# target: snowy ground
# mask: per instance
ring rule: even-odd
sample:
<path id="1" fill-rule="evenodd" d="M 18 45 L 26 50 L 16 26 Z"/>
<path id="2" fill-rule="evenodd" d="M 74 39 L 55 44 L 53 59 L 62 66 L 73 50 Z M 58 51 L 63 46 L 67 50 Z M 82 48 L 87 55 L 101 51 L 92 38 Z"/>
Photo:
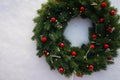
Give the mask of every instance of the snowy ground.
<path id="1" fill-rule="evenodd" d="M 58 73 L 57 71 L 51 71 L 49 67 L 44 58 L 45 57 L 39 58 L 37 57 L 35 53 L 36 53 L 36 47 L 35 42 L 31 41 L 31 39 L 30 39 L 33 34 L 32 31 L 35 25 L 32 20 L 36 15 L 37 17 L 36 10 L 40 8 L 41 4 L 47 1 L 48 0 L 0 0 L 0 80 L 71 80 L 71 78 L 66 78 Z M 95 73 L 90 76 L 85 76 L 81 79 L 81 78 L 74 77 L 76 78 L 74 80 L 120 80 L 120 76 L 119 78 L 120 72 L 120 55 L 116 58 L 115 59 L 115 64 L 113 65 L 108 66 L 107 70 L 98 72 Z M 113 5 L 118 8 L 118 11 L 120 15 L 120 11 L 119 0 L 111 0 Z M 75 41 L 71 41 L 73 42 L 73 45 L 76 44 Z M 72 40 L 73 36 L 71 36 L 70 39 Z M 66 33 L 65 33 L 66 35 L 68 34 Z M 69 29 L 68 32 L 70 29 L 69 27 Z"/>

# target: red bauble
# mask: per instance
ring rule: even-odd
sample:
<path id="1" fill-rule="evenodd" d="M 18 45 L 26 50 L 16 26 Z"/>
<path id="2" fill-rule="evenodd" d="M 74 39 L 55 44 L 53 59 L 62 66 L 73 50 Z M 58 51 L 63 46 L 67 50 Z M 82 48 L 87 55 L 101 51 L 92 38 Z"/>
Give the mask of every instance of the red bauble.
<path id="1" fill-rule="evenodd" d="M 77 54 L 77 52 L 76 51 L 72 51 L 71 54 L 74 58 Z"/>
<path id="2" fill-rule="evenodd" d="M 102 2 L 101 5 L 101 7 L 105 8 L 107 5 L 107 3 L 106 2 Z"/>
<path id="3" fill-rule="evenodd" d="M 93 65 L 90 65 L 89 64 L 88 69 L 92 71 L 94 68 L 94 66 Z"/>
<path id="4" fill-rule="evenodd" d="M 110 13 L 112 16 L 116 14 L 116 11 L 115 10 L 111 10 Z"/>
<path id="5" fill-rule="evenodd" d="M 107 58 L 108 61 L 111 61 L 112 59 L 111 55 L 110 57 Z"/>
<path id="6" fill-rule="evenodd" d="M 107 58 L 108 61 L 112 60 L 112 57 L 111 56 Z"/>
<path id="7" fill-rule="evenodd" d="M 84 12 L 85 11 L 85 7 L 83 6 L 81 6 L 80 9 L 81 12 Z"/>
<path id="8" fill-rule="evenodd" d="M 101 23 L 105 22 L 104 21 L 104 18 L 100 18 L 99 21 Z"/>
<path id="9" fill-rule="evenodd" d="M 95 45 L 93 44 L 91 44 L 90 47 L 91 49 L 95 49 Z"/>
<path id="10" fill-rule="evenodd" d="M 41 40 L 43 43 L 47 42 L 47 38 L 46 37 L 42 37 Z"/>
<path id="11" fill-rule="evenodd" d="M 98 36 L 96 34 L 92 34 L 92 39 L 94 39 Z"/>
<path id="12" fill-rule="evenodd" d="M 59 45 L 60 48 L 64 48 L 65 45 L 62 41 Z"/>
<path id="13" fill-rule="evenodd" d="M 109 44 L 105 43 L 107 44 L 104 44 L 104 48 L 106 49 L 109 48 Z"/>
<path id="14" fill-rule="evenodd" d="M 62 67 L 57 70 L 61 73 L 65 72 L 64 71 L 64 67 L 63 69 Z"/>
<path id="15" fill-rule="evenodd" d="M 56 22 L 56 18 L 54 17 L 52 17 L 51 20 L 51 22 Z"/>
<path id="16" fill-rule="evenodd" d="M 47 50 L 43 50 L 43 54 L 46 56 L 50 54 L 49 53 Z"/>
<path id="17" fill-rule="evenodd" d="M 112 33 L 113 29 L 112 27 L 108 27 L 106 30 L 107 32 Z"/>
<path id="18" fill-rule="evenodd" d="M 79 77 L 83 77 L 83 75 L 84 74 L 80 73 L 76 75 Z"/>

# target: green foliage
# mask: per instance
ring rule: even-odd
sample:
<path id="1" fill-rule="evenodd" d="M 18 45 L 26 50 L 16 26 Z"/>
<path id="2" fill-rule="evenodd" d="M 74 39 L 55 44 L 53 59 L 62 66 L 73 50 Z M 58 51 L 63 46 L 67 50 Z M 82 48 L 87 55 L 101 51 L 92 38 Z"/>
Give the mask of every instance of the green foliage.
<path id="1" fill-rule="evenodd" d="M 113 10 L 117 11 L 117 9 L 113 7 L 112 8 L 109 0 L 61 0 L 59 1 L 61 2 L 57 2 L 54 0 L 48 0 L 48 2 L 47 3 L 42 5 L 42 8 L 37 11 L 37 12 L 39 16 L 38 17 L 34 19 L 34 21 L 36 24 L 36 25 L 33 31 L 34 33 L 34 37 L 33 35 L 32 39 L 37 41 L 37 48 L 38 52 L 37 54 L 40 58 L 43 54 L 43 50 L 47 50 L 49 51 L 49 55 L 46 56 L 46 60 L 52 69 L 58 69 L 61 67 L 65 69 L 65 70 L 62 74 L 69 76 L 74 72 L 76 72 L 76 74 L 82 73 L 83 74 L 90 74 L 94 72 L 98 71 L 102 69 L 106 70 L 106 66 L 107 64 L 111 64 L 114 62 L 106 59 L 111 56 L 113 57 L 117 56 L 117 51 L 116 51 L 120 46 L 120 25 L 119 20 L 120 16 L 116 14 L 115 16 L 110 15 L 110 11 Z M 92 20 L 93 24 L 92 28 L 89 29 L 89 31 L 90 37 L 89 35 L 90 42 L 89 44 L 85 45 L 84 45 L 80 48 L 76 47 L 72 47 L 69 45 L 71 45 L 69 41 L 65 39 L 65 38 L 63 35 L 64 30 L 67 25 L 67 23 L 71 18 L 79 16 L 80 16 L 83 18 L 88 18 Z M 45 43 L 44 44 L 41 40 L 42 35 L 43 36 L 47 37 L 47 42 Z M 104 1 L 107 3 L 107 6 L 104 8 L 101 7 L 101 3 Z M 60 48 L 59 45 L 60 42 L 64 42 L 65 46 L 64 48 Z M 102 46 L 106 43 L 107 43 L 111 46 L 107 49 L 106 49 Z M 85 8 L 85 12 L 82 12 L 78 9 L 82 6 L 86 7 Z M 73 57 L 71 54 L 72 51 L 76 51 L 77 52 L 77 56 Z M 93 65 L 95 70 L 91 71 L 88 68 L 89 65 Z M 54 23 L 50 21 L 52 17 L 54 17 L 58 20 Z M 102 23 L 100 23 L 98 19 L 102 17 L 106 20 Z M 109 27 L 110 27 L 114 30 L 112 32 L 108 32 L 105 30 Z M 90 49 L 90 45 L 91 43 L 94 44 L 95 44 L 95 49 Z M 97 34 L 97 38 L 94 39 L 90 36 L 95 33 Z M 89 53 L 86 55 L 87 51 Z"/>

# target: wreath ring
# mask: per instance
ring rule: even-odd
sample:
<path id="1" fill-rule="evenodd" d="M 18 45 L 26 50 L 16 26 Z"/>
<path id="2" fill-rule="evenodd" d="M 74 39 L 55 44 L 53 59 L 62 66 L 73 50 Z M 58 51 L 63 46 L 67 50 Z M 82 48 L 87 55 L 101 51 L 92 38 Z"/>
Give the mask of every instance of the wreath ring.
<path id="1" fill-rule="evenodd" d="M 36 25 L 33 31 L 34 33 L 33 40 L 36 40 L 37 44 L 37 48 L 38 52 L 37 54 L 40 58 L 43 54 L 44 55 L 46 56 L 46 60 L 52 69 L 57 69 L 60 73 L 66 75 L 64 76 L 69 76 L 73 73 L 74 73 L 78 76 L 82 76 L 84 74 L 90 74 L 94 72 L 98 71 L 102 69 L 105 70 L 107 65 L 108 64 L 112 64 L 113 62 L 113 57 L 117 56 L 117 50 L 120 46 L 120 41 L 119 43 L 120 37 L 120 31 L 119 16 L 117 13 L 116 15 L 117 9 L 113 7 L 111 7 L 110 2 L 109 0 L 48 0 L 48 2 L 47 3 L 42 5 L 42 8 L 37 11 L 37 12 L 39 16 L 33 20 L 36 24 Z M 67 22 L 72 18 L 77 16 L 81 16 L 83 18 L 88 18 L 92 21 L 93 25 L 92 26 L 89 30 L 89 37 L 90 43 L 86 45 L 84 43 L 81 48 L 77 47 L 71 47 L 69 42 L 63 35 L 64 30 L 67 25 Z"/>

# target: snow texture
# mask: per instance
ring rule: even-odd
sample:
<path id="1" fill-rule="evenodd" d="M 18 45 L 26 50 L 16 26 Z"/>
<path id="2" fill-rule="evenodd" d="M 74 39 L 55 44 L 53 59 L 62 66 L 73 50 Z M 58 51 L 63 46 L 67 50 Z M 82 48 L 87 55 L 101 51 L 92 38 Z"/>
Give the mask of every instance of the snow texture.
<path id="1" fill-rule="evenodd" d="M 37 17 L 36 10 L 40 8 L 41 8 L 41 4 L 47 2 L 47 0 L 0 0 L 0 80 L 70 80 L 73 78 L 67 78 L 58 73 L 56 69 L 56 71 L 51 71 L 47 63 L 46 62 L 44 57 L 40 58 L 39 59 L 36 55 L 36 46 L 35 42 L 32 41 L 31 38 L 33 34 L 32 31 L 35 25 L 32 20 L 36 15 Z M 68 26 L 65 31 L 64 34 L 68 40 L 69 39 L 72 43 L 72 46 L 80 46 L 84 41 L 85 39 L 85 43 L 88 43 L 88 30 L 87 30 L 89 26 L 86 24 L 92 24 L 88 21 L 84 21 L 81 23 L 74 23 L 75 20 L 74 19 L 70 21 Z M 93 73 L 91 76 L 86 75 L 82 78 L 75 77 L 74 80 L 120 80 L 120 76 L 119 78 L 120 72 L 120 55 L 118 55 L 118 57 L 114 59 L 115 63 L 116 64 L 108 66 L 107 70 Z M 118 7 L 118 12 L 120 15 L 120 11 L 119 0 L 111 0 L 113 6 L 114 5 L 117 9 Z M 82 40 L 79 38 L 83 38 L 84 36 L 83 42 L 78 42 Z M 73 29 L 72 31 L 74 25 L 75 27 L 75 32 Z M 71 34 L 70 36 L 66 36 L 69 34 Z M 118 50 L 118 53 L 120 53 L 120 50 Z M 76 29 L 81 29 L 80 31 Z M 71 39 L 74 38 L 75 38 L 75 40 Z M 83 27 L 85 28 L 80 28 Z"/>
<path id="2" fill-rule="evenodd" d="M 66 28 L 64 32 L 64 36 L 67 37 L 65 38 L 71 42 L 71 46 L 74 46 L 81 47 L 83 43 L 84 44 L 90 43 L 89 42 L 88 34 L 89 34 L 88 30 L 91 26 L 92 28 L 92 23 L 90 19 L 82 19 L 82 18 L 78 16 L 72 19 L 68 22 L 68 26 Z"/>

